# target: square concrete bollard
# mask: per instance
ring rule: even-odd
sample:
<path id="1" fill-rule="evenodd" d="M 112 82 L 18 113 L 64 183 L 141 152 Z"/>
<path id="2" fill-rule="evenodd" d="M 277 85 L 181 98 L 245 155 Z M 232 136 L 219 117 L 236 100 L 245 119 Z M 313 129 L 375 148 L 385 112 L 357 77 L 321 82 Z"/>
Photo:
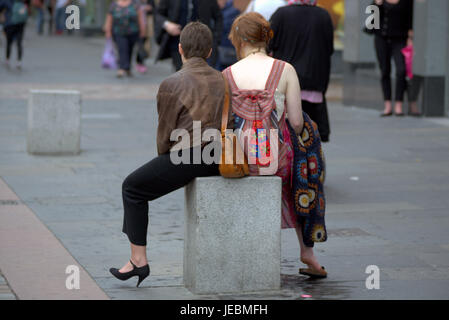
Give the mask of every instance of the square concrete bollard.
<path id="1" fill-rule="evenodd" d="M 30 154 L 56 155 L 67 154 L 77 154 L 80 152 L 81 110 L 81 94 L 77 91 L 47 90 L 30 90 L 28 106 L 28 122 L 27 149 Z"/>
<path id="2" fill-rule="evenodd" d="M 279 177 L 248 177 L 241 179 L 225 179 L 221 177 L 198 178 L 185 188 L 185 209 L 184 284 L 191 291 L 196 294 L 229 293 L 241 293 L 280 289 L 281 227 L 281 200 L 282 182 Z"/>

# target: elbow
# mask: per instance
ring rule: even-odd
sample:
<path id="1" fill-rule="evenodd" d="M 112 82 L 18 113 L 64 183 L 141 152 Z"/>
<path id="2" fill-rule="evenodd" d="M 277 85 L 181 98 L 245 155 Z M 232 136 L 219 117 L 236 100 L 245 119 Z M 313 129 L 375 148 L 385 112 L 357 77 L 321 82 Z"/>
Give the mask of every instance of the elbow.
<path id="1" fill-rule="evenodd" d="M 291 120 L 289 119 L 290 124 L 293 129 L 294 130 L 296 134 L 300 134 L 302 132 L 303 128 L 303 119 L 297 119 Z"/>

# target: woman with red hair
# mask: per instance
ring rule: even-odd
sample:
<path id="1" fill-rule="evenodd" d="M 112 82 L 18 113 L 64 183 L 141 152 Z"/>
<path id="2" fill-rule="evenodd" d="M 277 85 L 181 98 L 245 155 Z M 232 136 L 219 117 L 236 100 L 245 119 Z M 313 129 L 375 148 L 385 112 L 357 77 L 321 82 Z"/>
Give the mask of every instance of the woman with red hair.
<path id="1" fill-rule="evenodd" d="M 324 221 L 325 205 L 323 188 L 324 172 L 323 155 L 318 131 L 316 126 L 302 110 L 301 103 L 301 89 L 295 69 L 289 63 L 268 57 L 266 48 L 273 35 L 270 25 L 260 14 L 252 12 L 241 16 L 235 20 L 229 37 L 235 47 L 239 61 L 223 72 L 232 90 L 232 110 L 235 121 L 234 126 L 248 160 L 251 175 L 276 175 L 282 178 L 283 183 L 282 194 L 282 229 L 292 228 L 296 229 L 301 251 L 301 261 L 307 265 L 308 269 L 300 269 L 300 273 L 314 278 L 325 278 L 327 274 L 314 255 L 313 247 L 315 242 L 325 242 L 327 237 Z"/>

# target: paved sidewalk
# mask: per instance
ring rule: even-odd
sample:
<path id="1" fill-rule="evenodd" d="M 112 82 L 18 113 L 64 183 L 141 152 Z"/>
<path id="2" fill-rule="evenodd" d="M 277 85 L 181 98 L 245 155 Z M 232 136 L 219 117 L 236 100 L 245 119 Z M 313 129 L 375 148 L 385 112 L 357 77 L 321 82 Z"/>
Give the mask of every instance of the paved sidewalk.
<path id="1" fill-rule="evenodd" d="M 103 300 L 108 299 L 107 295 L 101 290 L 95 282 L 62 245 L 58 240 L 36 216 L 0 178 L 0 267 L 9 284 L 19 298 L 29 300 L 53 300 L 57 299 L 68 300 Z M 75 289 L 78 282 L 74 277 L 82 281 L 83 286 Z"/>
<path id="2" fill-rule="evenodd" d="M 404 118 L 379 119 L 378 112 L 346 107 L 337 102 L 330 103 L 332 130 L 331 143 L 325 146 L 328 170 L 326 183 L 328 242 L 315 247 L 320 261 L 329 271 L 329 280 L 311 281 L 298 275 L 299 249 L 295 234 L 291 229 L 282 232 L 282 291 L 247 295 L 195 296 L 182 287 L 183 215 L 183 190 L 177 191 L 150 204 L 149 253 L 152 276 L 142 283 L 142 288 L 136 289 L 134 281 L 120 283 L 108 273 L 109 266 L 122 266 L 129 257 L 129 245 L 121 230 L 122 216 L 121 183 L 129 173 L 156 155 L 156 137 L 157 117 L 155 96 L 158 84 L 171 72 L 169 64 L 150 64 L 149 73 L 122 80 L 115 79 L 113 72 L 100 69 L 102 40 L 66 37 L 38 39 L 29 31 L 25 44 L 25 60 L 23 72 L 0 70 L 0 176 L 24 204 L 53 234 L 103 291 L 112 299 L 209 299 L 213 298 L 274 299 L 301 299 L 301 294 L 310 294 L 315 299 L 449 299 L 449 293 L 449 177 L 449 125 L 447 119 L 439 120 Z M 82 154 L 75 157 L 37 157 L 26 154 L 27 90 L 40 87 L 80 89 L 83 94 Z M 378 265 L 381 271 L 381 290 L 367 290 L 365 268 L 370 265 Z M 4 262 L 0 242 L 0 270 Z"/>
<path id="3" fill-rule="evenodd" d="M 17 299 L 15 295 L 12 291 L 3 275 L 0 270 L 0 300 L 15 300 Z"/>

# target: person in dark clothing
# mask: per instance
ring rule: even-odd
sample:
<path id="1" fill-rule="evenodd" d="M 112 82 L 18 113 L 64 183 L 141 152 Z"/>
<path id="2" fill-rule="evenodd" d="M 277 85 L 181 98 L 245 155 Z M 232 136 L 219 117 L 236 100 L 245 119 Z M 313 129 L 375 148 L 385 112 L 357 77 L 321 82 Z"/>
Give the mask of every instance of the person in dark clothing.
<path id="1" fill-rule="evenodd" d="M 146 35 L 144 38 L 141 38 L 138 44 L 138 48 L 136 56 L 136 68 L 139 73 L 144 74 L 147 72 L 147 68 L 145 64 L 145 60 L 150 56 L 150 46 L 152 31 L 148 28 L 149 24 L 150 16 L 152 20 L 153 8 L 154 10 L 155 6 L 154 0 L 139 0 L 141 4 L 140 9 L 142 11 L 143 19 L 145 25 Z"/>
<path id="2" fill-rule="evenodd" d="M 234 7 L 234 0 L 219 0 L 218 2 L 220 7 L 222 11 L 223 19 L 223 29 L 220 46 L 218 48 L 218 57 L 216 67 L 217 70 L 223 71 L 223 70 L 237 62 L 237 58 L 235 49 L 232 44 L 228 37 L 230 33 L 232 25 L 234 21 L 241 13 L 238 9 Z"/>
<path id="3" fill-rule="evenodd" d="M 185 186 L 197 177 L 220 175 L 217 162 L 207 163 L 204 157 L 195 162 L 197 152 L 205 151 L 208 142 L 199 141 L 193 133 L 194 127 L 194 122 L 199 121 L 201 125 L 201 136 L 207 130 L 212 129 L 216 130 L 220 128 L 225 97 L 225 82 L 221 73 L 208 66 L 206 59 L 210 56 L 213 42 L 212 33 L 207 26 L 199 22 L 192 22 L 185 27 L 181 34 L 178 48 L 182 56 L 183 66 L 181 70 L 162 82 L 159 89 L 157 99 L 157 106 L 159 117 L 159 123 L 157 135 L 157 144 L 159 156 L 129 175 L 124 181 L 122 187 L 124 210 L 123 232 L 127 235 L 131 245 L 131 260 L 121 269 L 111 268 L 110 272 L 117 278 L 125 281 L 134 276 L 139 276 L 138 284 L 150 274 L 146 252 L 148 220 L 148 203 Z M 182 130 L 186 133 L 180 143 L 173 141 L 172 133 Z M 182 157 L 183 152 L 189 156 L 190 163 L 175 164 L 174 158 Z"/>
<path id="4" fill-rule="evenodd" d="M 380 115 L 384 117 L 393 115 L 392 100 L 391 67 L 391 60 L 394 60 L 396 68 L 395 105 L 394 111 L 397 116 L 403 116 L 403 105 L 404 95 L 407 86 L 405 58 L 401 51 L 407 44 L 407 39 L 413 37 L 413 0 L 375 0 L 374 4 L 378 5 L 380 10 L 380 29 L 374 30 L 375 38 L 375 46 L 378 62 L 382 73 L 381 82 L 384 99 L 384 112 Z"/>
<path id="5" fill-rule="evenodd" d="M 220 42 L 223 25 L 223 21 L 221 11 L 216 0 L 160 0 L 159 4 L 155 13 L 155 33 L 156 41 L 160 46 L 159 52 L 155 61 L 171 58 L 174 66 L 177 71 L 181 69 L 182 63 L 178 50 L 179 36 L 182 30 L 189 22 L 198 20 L 208 26 L 213 33 L 213 37 L 214 41 L 213 48 L 216 49 Z M 213 54 L 209 61 L 210 65 L 215 65 L 216 61 L 216 50 L 213 50 Z"/>
<path id="6" fill-rule="evenodd" d="M 45 5 L 44 0 L 37 0 L 33 2 L 33 6 L 37 13 L 36 27 L 37 31 L 38 34 L 41 35 L 44 33 L 45 11 L 46 3 Z"/>
<path id="7" fill-rule="evenodd" d="M 329 85 L 331 65 L 331 57 L 334 51 L 334 29 L 330 15 L 326 10 L 316 6 L 316 0 L 293 0 L 291 5 L 279 8 L 273 15 L 271 19 L 271 25 L 274 32 L 274 37 L 269 46 L 274 58 L 288 62 L 293 65 L 298 75 L 301 87 L 302 108 L 318 126 L 322 142 L 328 142 L 330 135 L 330 126 L 325 95 Z"/>
<path id="8" fill-rule="evenodd" d="M 29 1 L 19 0 L 4 0 L 0 2 L 0 12 L 5 11 L 5 22 L 3 27 L 6 38 L 6 67 L 9 68 L 10 66 L 10 59 L 12 48 L 14 41 L 16 42 L 17 46 L 17 69 L 21 69 L 22 65 L 21 65 L 23 53 L 23 45 L 22 45 L 25 27 L 28 17 Z"/>

